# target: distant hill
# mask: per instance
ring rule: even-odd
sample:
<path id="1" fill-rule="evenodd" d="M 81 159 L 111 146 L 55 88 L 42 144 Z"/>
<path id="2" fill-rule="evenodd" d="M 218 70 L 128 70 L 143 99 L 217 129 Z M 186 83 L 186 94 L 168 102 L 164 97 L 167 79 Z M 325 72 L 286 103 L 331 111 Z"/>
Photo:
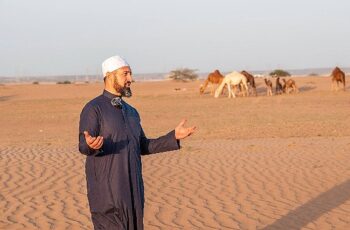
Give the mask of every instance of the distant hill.
<path id="1" fill-rule="evenodd" d="M 103 80 L 102 75 L 65 75 L 61 76 L 31 76 L 9 77 L 4 77 L 0 76 L 0 83 L 4 84 L 5 83 L 28 83 L 39 82 L 54 83 L 66 81 L 75 82 L 102 82 Z M 285 69 L 293 75 L 318 75 L 322 76 L 326 75 L 330 75 L 333 68 L 307 68 L 303 69 Z M 133 77 L 135 81 L 146 81 L 163 80 L 168 73 L 148 73 L 146 74 L 134 74 Z M 246 69 L 253 74 L 264 74 L 266 75 L 273 70 L 250 70 Z M 207 77 L 208 73 L 199 73 L 199 78 L 203 79 Z M 341 67 L 342 70 L 347 73 L 350 73 L 350 67 Z M 229 73 L 223 71 L 223 75 Z"/>
<path id="2" fill-rule="evenodd" d="M 74 82 L 103 82 L 103 77 L 100 75 L 63 75 L 59 76 L 28 76 L 8 77 L 4 77 L 0 76 L 0 83 L 4 84 L 5 83 L 30 83 L 37 82 L 54 83 L 67 81 Z M 149 73 L 147 74 L 137 74 L 133 75 L 134 80 L 137 81 L 145 81 L 160 80 L 164 79 L 165 73 Z"/>

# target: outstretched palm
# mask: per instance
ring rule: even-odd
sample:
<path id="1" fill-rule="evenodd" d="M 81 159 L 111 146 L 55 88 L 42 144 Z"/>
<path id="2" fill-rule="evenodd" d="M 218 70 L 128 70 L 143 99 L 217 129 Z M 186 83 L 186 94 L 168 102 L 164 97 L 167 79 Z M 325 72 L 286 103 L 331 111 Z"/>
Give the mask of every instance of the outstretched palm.
<path id="1" fill-rule="evenodd" d="M 194 132 L 196 128 L 195 126 L 189 127 L 184 127 L 185 122 L 186 124 L 186 119 L 183 119 L 175 129 L 175 136 L 177 140 L 185 138 L 189 136 L 193 133 L 194 133 Z"/>

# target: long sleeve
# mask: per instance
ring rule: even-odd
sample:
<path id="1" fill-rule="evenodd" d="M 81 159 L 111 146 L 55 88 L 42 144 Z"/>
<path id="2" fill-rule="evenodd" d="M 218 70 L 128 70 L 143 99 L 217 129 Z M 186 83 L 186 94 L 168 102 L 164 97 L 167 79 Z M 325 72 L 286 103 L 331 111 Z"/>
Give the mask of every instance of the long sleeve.
<path id="1" fill-rule="evenodd" d="M 95 108 L 88 104 L 83 109 L 80 115 L 79 132 L 79 152 L 85 155 L 92 155 L 97 154 L 101 151 L 99 150 L 95 150 L 89 147 L 86 142 L 85 137 L 83 131 L 88 131 L 91 136 L 95 137 L 99 135 L 100 125 L 100 123 L 97 112 Z"/>
<path id="2" fill-rule="evenodd" d="M 145 135 L 144 131 L 142 129 L 141 131 L 140 142 L 141 150 L 141 154 L 144 155 L 168 151 L 178 150 L 180 147 L 180 142 L 175 137 L 175 130 L 172 131 L 167 134 L 156 139 L 148 139 Z"/>

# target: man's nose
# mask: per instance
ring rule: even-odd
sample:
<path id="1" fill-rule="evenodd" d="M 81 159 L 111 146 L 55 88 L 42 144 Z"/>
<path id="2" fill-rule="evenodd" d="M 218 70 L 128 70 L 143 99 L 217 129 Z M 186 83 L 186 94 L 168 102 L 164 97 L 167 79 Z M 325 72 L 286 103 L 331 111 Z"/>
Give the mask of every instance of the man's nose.
<path id="1" fill-rule="evenodd" d="M 130 85 L 132 81 L 132 75 L 130 74 L 129 73 L 127 77 L 127 81 Z"/>

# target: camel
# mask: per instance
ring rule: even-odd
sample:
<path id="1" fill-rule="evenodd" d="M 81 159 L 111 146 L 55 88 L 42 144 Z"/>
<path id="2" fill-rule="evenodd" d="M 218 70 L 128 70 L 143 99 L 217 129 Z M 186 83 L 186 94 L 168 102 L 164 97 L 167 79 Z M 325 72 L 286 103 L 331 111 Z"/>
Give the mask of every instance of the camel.
<path id="1" fill-rule="evenodd" d="M 345 74 L 339 67 L 335 67 L 331 74 L 332 80 L 332 91 L 338 91 L 339 87 L 339 82 L 342 83 L 343 83 L 343 88 L 344 92 L 346 89 L 345 78 Z M 335 83 L 337 84 L 335 87 Z"/>
<path id="2" fill-rule="evenodd" d="M 225 85 L 227 85 L 228 93 L 228 98 L 231 98 L 231 95 L 234 99 L 236 97 L 234 91 L 236 91 L 237 86 L 240 85 L 241 85 L 243 96 L 245 96 L 247 91 L 248 91 L 247 81 L 246 77 L 242 74 L 236 71 L 234 71 L 229 74 L 226 75 L 221 83 L 217 89 L 216 89 L 214 97 L 217 99 L 222 92 L 222 91 Z M 235 88 L 235 90 L 233 91 L 230 86 L 234 86 Z"/>
<path id="3" fill-rule="evenodd" d="M 267 96 L 272 96 L 273 95 L 272 92 L 272 88 L 273 86 L 271 80 L 269 80 L 265 78 L 264 79 L 265 83 L 267 87 Z"/>
<path id="4" fill-rule="evenodd" d="M 209 83 L 211 83 L 211 95 L 215 94 L 214 93 L 214 85 L 220 85 L 224 77 L 220 72 L 219 70 L 215 70 L 215 71 L 209 74 L 203 85 L 200 86 L 200 94 L 203 94 L 205 90 Z"/>
<path id="5" fill-rule="evenodd" d="M 254 76 L 247 72 L 248 71 L 243 70 L 242 72 L 241 70 L 241 74 L 242 74 L 247 78 L 247 82 L 248 82 L 252 90 L 252 95 L 257 96 L 256 86 L 255 83 Z M 249 95 L 249 90 L 248 93 Z"/>
<path id="6" fill-rule="evenodd" d="M 284 83 L 283 88 L 283 92 L 287 93 L 288 95 L 291 91 L 289 90 L 293 90 L 292 91 L 292 92 L 297 93 L 298 91 L 298 89 L 294 80 L 292 79 L 288 79 L 287 81 L 284 79 L 282 79 Z"/>
<path id="7" fill-rule="evenodd" d="M 282 94 L 283 92 L 283 88 L 281 83 L 280 82 L 280 77 L 277 77 L 276 82 L 276 95 Z"/>

